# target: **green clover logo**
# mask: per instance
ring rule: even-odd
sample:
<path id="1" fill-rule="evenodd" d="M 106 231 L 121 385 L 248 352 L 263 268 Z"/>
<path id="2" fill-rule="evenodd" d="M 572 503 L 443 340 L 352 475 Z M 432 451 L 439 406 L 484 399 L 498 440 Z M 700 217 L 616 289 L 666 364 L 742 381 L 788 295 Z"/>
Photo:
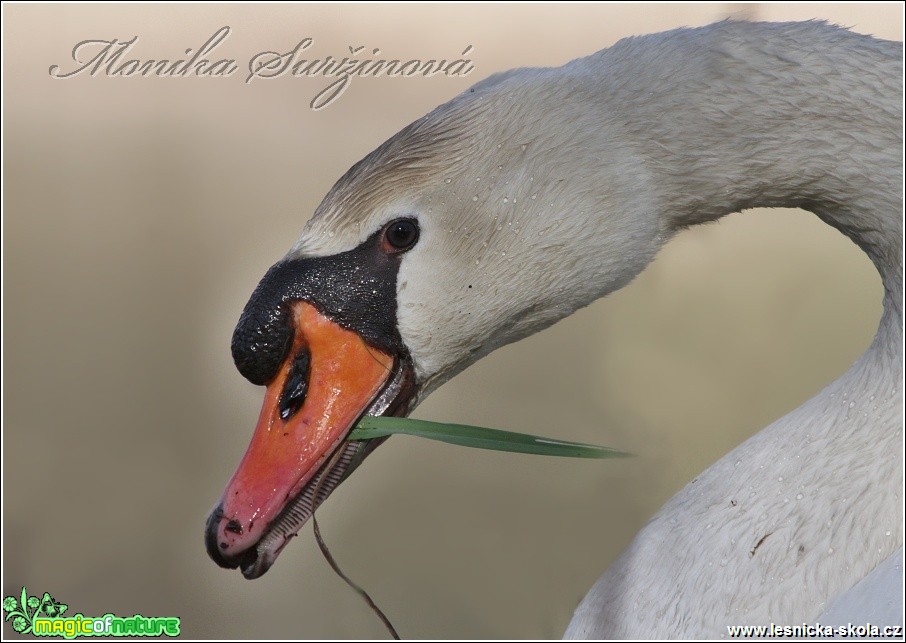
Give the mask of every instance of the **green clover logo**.
<path id="1" fill-rule="evenodd" d="M 23 585 L 20 597 L 8 596 L 3 598 L 3 609 L 6 613 L 5 620 L 10 621 L 13 628 L 17 633 L 25 634 L 31 631 L 35 617 L 43 615 L 49 617 L 56 617 L 61 615 L 68 609 L 68 605 L 56 602 L 46 591 L 42 597 L 29 596 L 25 587 Z"/>

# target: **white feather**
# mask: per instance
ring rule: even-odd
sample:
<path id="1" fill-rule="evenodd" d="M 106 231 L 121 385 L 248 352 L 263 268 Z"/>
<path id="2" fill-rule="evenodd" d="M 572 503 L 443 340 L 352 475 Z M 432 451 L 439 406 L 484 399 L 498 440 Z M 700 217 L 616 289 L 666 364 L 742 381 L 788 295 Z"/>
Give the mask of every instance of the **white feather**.
<path id="1" fill-rule="evenodd" d="M 665 505 L 585 597 L 566 633 L 571 637 L 726 637 L 728 624 L 810 623 L 903 546 L 902 407 L 902 47 L 818 22 L 777 24 L 724 22 L 716 25 L 627 39 L 606 50 L 553 69 L 520 69 L 491 77 L 411 125 L 350 170 L 325 199 L 290 254 L 326 254 L 352 248 L 394 216 L 417 216 L 423 234 L 403 260 L 398 279 L 398 325 L 416 367 L 422 397 L 483 355 L 541 329 L 633 280 L 677 230 L 752 207 L 794 206 L 807 208 L 851 238 L 876 263 L 885 287 L 884 315 L 873 345 L 843 377 L 712 465 Z M 902 582 L 902 563 L 884 578 Z"/>

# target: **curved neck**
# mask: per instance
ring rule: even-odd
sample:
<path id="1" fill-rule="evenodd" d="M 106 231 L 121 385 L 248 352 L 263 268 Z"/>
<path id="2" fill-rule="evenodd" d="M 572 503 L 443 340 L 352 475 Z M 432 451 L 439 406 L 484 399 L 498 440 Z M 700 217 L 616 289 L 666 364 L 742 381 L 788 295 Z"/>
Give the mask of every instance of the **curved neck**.
<path id="1" fill-rule="evenodd" d="M 607 86 L 606 109 L 619 108 L 624 132 L 650 170 L 660 202 L 662 225 L 670 231 L 716 219 L 730 213 L 754 207 L 797 207 L 809 210 L 850 238 L 869 256 L 880 273 L 885 290 L 884 315 L 875 345 L 882 343 L 899 353 L 903 325 L 902 118 L 902 68 L 899 43 L 881 41 L 831 27 L 816 30 L 814 24 L 752 24 L 724 22 L 651 47 L 647 37 L 630 40 L 586 59 L 586 64 L 603 65 L 607 78 L 632 77 L 636 85 Z M 661 64 L 649 64 L 652 50 Z M 808 30 L 807 37 L 798 38 L 800 30 Z"/>
<path id="2" fill-rule="evenodd" d="M 566 635 L 608 638 L 725 636 L 728 615 L 744 611 L 746 623 L 820 619 L 828 600 L 846 591 L 902 546 L 902 338 L 903 334 L 902 109 L 901 46 L 814 22 L 798 24 L 728 23 L 626 41 L 583 62 L 589 78 L 595 68 L 606 87 L 596 94 L 604 110 L 598 116 L 622 131 L 651 176 L 643 187 L 658 196 L 654 206 L 663 240 L 678 229 L 753 207 L 799 207 L 813 212 L 855 242 L 872 259 L 884 284 L 884 313 L 872 346 L 845 374 L 808 401 L 747 440 L 699 475 L 656 514 L 580 605 Z"/>

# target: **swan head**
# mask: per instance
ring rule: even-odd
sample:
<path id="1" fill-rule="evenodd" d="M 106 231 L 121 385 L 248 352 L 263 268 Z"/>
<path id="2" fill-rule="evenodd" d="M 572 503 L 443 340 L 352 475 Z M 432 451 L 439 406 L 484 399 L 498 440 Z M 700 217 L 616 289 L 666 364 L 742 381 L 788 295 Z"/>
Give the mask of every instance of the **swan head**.
<path id="1" fill-rule="evenodd" d="M 582 93 L 584 87 L 546 69 L 523 69 L 491 77 L 402 130 L 352 168 L 331 189 L 287 255 L 268 271 L 249 301 L 235 331 L 232 349 L 238 370 L 253 383 L 267 386 L 264 405 L 250 447 L 207 522 L 206 543 L 210 556 L 223 567 L 241 567 L 246 578 L 261 576 L 314 510 L 379 442 L 347 442 L 346 437 L 362 415 L 406 414 L 439 385 L 496 348 L 536 332 L 626 283 L 642 270 L 660 247 L 664 235 L 646 166 L 623 137 L 619 120 L 592 123 L 580 100 L 563 101 L 563 93 Z"/>

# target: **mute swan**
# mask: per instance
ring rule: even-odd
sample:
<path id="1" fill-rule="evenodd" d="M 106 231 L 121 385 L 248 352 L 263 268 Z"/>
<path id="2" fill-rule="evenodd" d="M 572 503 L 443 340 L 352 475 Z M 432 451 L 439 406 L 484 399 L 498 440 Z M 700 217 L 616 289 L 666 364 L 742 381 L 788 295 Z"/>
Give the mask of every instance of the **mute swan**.
<path id="1" fill-rule="evenodd" d="M 343 440 L 362 413 L 405 415 L 439 385 L 496 348 L 534 333 L 632 280 L 677 230 L 747 208 L 793 206 L 808 209 L 852 239 L 873 260 L 885 285 L 884 311 L 874 343 L 846 373 L 814 398 L 739 446 L 692 481 L 657 513 L 583 600 L 568 630 L 567 636 L 624 637 L 726 637 L 728 624 L 813 623 L 837 597 L 888 590 L 902 579 L 903 512 L 902 443 L 902 69 L 900 45 L 819 23 L 725 23 L 624 40 L 607 49 L 557 68 L 517 69 L 490 77 L 401 131 L 347 172 L 330 191 L 290 252 L 265 275 L 242 314 L 231 346 L 238 370 L 253 383 L 267 385 L 264 405 L 250 447 L 207 523 L 206 544 L 212 559 L 253 579 L 264 573 L 318 504 L 378 445 Z M 847 613 L 848 602 L 837 600 L 834 615 Z"/>

